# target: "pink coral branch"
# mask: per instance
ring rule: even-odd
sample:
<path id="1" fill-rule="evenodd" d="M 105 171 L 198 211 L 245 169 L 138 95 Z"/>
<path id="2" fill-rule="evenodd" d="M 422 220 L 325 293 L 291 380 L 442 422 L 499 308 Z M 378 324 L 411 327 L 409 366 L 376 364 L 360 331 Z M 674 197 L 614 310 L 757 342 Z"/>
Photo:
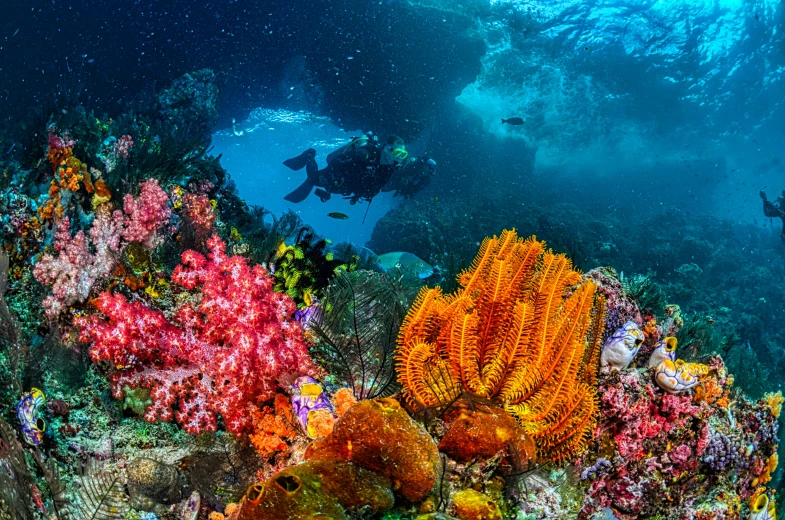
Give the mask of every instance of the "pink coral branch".
<path id="1" fill-rule="evenodd" d="M 123 208 L 127 216 L 125 229 L 122 237 L 129 242 L 138 242 L 150 248 L 155 247 L 158 243 L 157 231 L 170 220 L 171 210 L 168 206 L 168 196 L 160 187 L 156 179 L 150 179 L 140 184 L 140 196 L 135 199 L 131 194 L 126 194 L 123 200 Z"/>
<path id="2" fill-rule="evenodd" d="M 87 299 L 95 282 L 109 274 L 115 266 L 120 249 L 120 234 L 122 229 L 123 217 L 121 212 L 117 211 L 111 213 L 99 212 L 89 233 L 95 252 L 91 252 L 90 244 L 84 232 L 80 231 L 72 237 L 69 231 L 70 220 L 66 217 L 59 223 L 54 245 L 57 256 L 44 254 L 34 268 L 33 273 L 35 278 L 44 285 L 52 285 L 52 294 L 45 298 L 43 303 L 47 316 L 54 320 L 64 308 Z"/>

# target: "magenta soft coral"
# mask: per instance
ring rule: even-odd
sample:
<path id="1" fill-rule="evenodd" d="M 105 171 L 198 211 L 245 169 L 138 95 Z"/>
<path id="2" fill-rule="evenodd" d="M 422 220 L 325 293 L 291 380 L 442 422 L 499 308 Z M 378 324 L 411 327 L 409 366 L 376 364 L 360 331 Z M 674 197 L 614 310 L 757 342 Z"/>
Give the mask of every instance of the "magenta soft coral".
<path id="1" fill-rule="evenodd" d="M 151 248 L 157 245 L 157 231 L 170 220 L 171 210 L 168 206 L 168 196 L 160 187 L 156 179 L 150 179 L 140 184 L 140 194 L 135 200 L 131 194 L 126 194 L 123 200 L 123 208 L 127 216 L 125 229 L 122 237 L 129 242 L 138 242 Z"/>
<path id="2" fill-rule="evenodd" d="M 150 421 L 176 419 L 189 434 L 216 429 L 216 413 L 222 416 L 229 431 L 238 435 L 250 426 L 250 412 L 274 396 L 278 381 L 294 376 L 313 373 L 314 368 L 308 354 L 301 326 L 291 318 L 296 306 L 290 297 L 272 290 L 273 281 L 262 266 L 251 266 L 241 257 L 225 255 L 225 245 L 216 235 L 208 240 L 209 259 L 194 251 L 186 251 L 172 277 L 173 282 L 188 290 L 200 289 L 201 297 L 197 306 L 186 305 L 178 310 L 171 324 L 161 311 L 151 309 L 138 302 L 128 302 L 122 295 L 100 294 L 95 305 L 107 319 L 95 316 L 76 319 L 76 324 L 81 327 L 81 339 L 92 343 L 91 356 L 95 362 L 109 361 L 116 366 L 131 366 L 114 375 L 112 380 L 115 396 L 123 397 L 123 387 L 150 389 L 152 402 L 145 416 Z"/>

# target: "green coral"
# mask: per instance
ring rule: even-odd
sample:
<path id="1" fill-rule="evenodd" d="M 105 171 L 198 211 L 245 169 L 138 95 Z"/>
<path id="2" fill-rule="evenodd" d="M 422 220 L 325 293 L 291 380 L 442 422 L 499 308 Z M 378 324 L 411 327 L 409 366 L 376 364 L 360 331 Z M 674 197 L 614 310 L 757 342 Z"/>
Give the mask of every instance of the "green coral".
<path id="1" fill-rule="evenodd" d="M 148 406 L 152 404 L 152 402 L 149 389 L 143 388 L 138 388 L 132 389 L 126 386 L 123 390 L 125 397 L 123 404 L 123 409 L 132 411 L 139 416 L 144 415 Z"/>

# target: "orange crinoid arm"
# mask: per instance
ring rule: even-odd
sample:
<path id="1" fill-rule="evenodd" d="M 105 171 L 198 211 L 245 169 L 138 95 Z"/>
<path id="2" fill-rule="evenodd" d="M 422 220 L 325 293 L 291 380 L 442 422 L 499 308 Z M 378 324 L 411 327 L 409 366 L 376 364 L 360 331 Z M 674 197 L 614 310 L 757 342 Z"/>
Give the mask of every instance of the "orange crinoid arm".
<path id="1" fill-rule="evenodd" d="M 584 280 L 566 256 L 546 251 L 545 244 L 534 237 L 520 240 L 515 231 L 505 231 L 499 236 L 485 239 L 475 260 L 458 278 L 460 288 L 454 294 L 444 295 L 439 288 L 424 288 L 411 308 L 400 331 L 396 358 L 400 382 L 407 400 L 414 405 L 424 407 L 442 405 L 463 391 L 475 396 L 494 400 L 516 418 L 536 443 L 539 458 L 557 460 L 574 456 L 584 449 L 595 425 L 597 412 L 597 371 L 605 305 L 592 281 Z"/>

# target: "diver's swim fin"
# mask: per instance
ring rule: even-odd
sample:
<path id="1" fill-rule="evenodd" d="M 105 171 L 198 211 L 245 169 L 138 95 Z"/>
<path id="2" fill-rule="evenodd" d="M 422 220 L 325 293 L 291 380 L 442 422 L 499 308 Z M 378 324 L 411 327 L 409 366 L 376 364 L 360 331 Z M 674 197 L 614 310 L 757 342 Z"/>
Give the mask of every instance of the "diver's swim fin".
<path id="1" fill-rule="evenodd" d="M 283 164 L 292 170 L 297 171 L 305 167 L 308 163 L 310 161 L 314 159 L 316 155 L 316 150 L 311 147 L 298 156 L 284 161 Z"/>
<path id="2" fill-rule="evenodd" d="M 304 201 L 310 194 L 315 185 L 313 181 L 307 178 L 299 187 L 292 192 L 285 196 L 284 199 L 290 202 L 294 203 L 298 203 Z"/>

